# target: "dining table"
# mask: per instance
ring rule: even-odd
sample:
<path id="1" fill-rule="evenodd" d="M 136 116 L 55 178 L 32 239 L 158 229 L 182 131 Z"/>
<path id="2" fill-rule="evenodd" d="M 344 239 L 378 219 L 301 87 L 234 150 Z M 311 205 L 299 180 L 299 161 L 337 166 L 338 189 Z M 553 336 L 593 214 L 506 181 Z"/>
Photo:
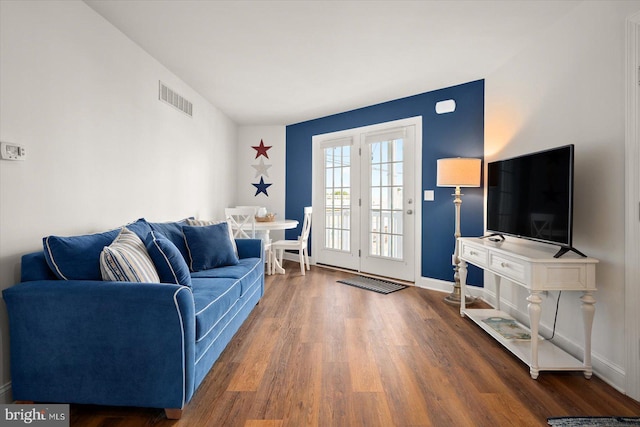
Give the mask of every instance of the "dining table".
<path id="1" fill-rule="evenodd" d="M 255 224 L 256 237 L 262 238 L 264 242 L 270 242 L 270 232 L 273 230 L 283 230 L 296 228 L 299 224 L 299 220 L 287 219 L 282 220 L 264 221 L 256 221 Z M 272 272 L 280 274 L 285 274 L 285 269 L 280 264 L 276 256 L 270 253 L 272 268 L 267 274 L 272 274 Z"/>

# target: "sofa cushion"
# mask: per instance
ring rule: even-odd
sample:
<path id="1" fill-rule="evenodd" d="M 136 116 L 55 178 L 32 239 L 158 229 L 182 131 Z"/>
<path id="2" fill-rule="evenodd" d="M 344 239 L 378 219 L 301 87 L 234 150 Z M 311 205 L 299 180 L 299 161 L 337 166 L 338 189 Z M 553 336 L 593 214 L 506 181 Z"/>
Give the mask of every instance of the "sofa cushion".
<path id="1" fill-rule="evenodd" d="M 48 236 L 43 238 L 43 247 L 46 261 L 49 267 L 60 280 L 102 280 L 99 259 L 102 249 L 110 244 L 119 234 L 120 228 L 99 233 L 66 237 L 56 236 Z M 142 238 L 151 230 L 147 222 L 142 218 L 126 226 Z"/>
<path id="2" fill-rule="evenodd" d="M 199 219 L 194 219 L 190 218 L 186 220 L 188 225 L 193 226 L 203 226 L 214 225 L 219 224 L 224 222 L 228 224 L 227 221 L 222 220 L 222 221 L 205 220 Z M 233 247 L 235 254 L 238 255 L 238 251 L 237 247 L 231 226 L 228 226 L 229 237 Z"/>
<path id="3" fill-rule="evenodd" d="M 173 243 L 179 250 L 186 262 L 189 262 L 189 257 L 181 227 L 186 224 L 186 219 L 183 220 L 174 222 L 156 223 L 149 223 L 152 230 L 160 233 Z"/>
<path id="4" fill-rule="evenodd" d="M 194 272 L 191 274 L 192 278 L 230 278 L 239 280 L 241 287 L 241 296 L 244 296 L 247 291 L 260 277 L 264 270 L 261 258 L 244 258 L 239 260 L 238 264 L 231 266 L 218 267 L 218 268 Z"/>
<path id="5" fill-rule="evenodd" d="M 141 239 L 133 232 L 123 227 L 120 233 L 112 243 L 104 248 L 100 255 L 100 266 L 103 280 L 110 281 L 139 282 L 148 283 L 158 283 L 160 280 L 153 263 Z"/>
<path id="6" fill-rule="evenodd" d="M 234 265 L 238 264 L 238 258 L 233 249 L 229 236 L 227 222 L 208 226 L 183 226 L 182 230 L 185 240 L 189 256 L 190 264 L 190 269 L 195 272 L 223 266 Z"/>
<path id="7" fill-rule="evenodd" d="M 111 230 L 106 232 L 93 234 L 67 237 L 53 236 L 48 236 L 43 238 L 43 242 L 44 252 L 47 263 L 56 276 L 60 279 L 65 280 L 102 280 L 99 260 L 102 249 L 110 244 L 117 236 L 120 230 Z"/>
<path id="8" fill-rule="evenodd" d="M 241 286 L 239 280 L 230 278 L 219 278 L 214 280 L 203 278 L 192 278 L 192 289 L 194 300 L 196 324 L 196 342 L 208 335 L 223 319 L 226 313 L 230 312 L 237 303 L 240 298 Z"/>
<path id="9" fill-rule="evenodd" d="M 157 270 L 161 283 L 173 283 L 191 287 L 191 278 L 189 268 L 177 247 L 169 240 L 160 233 L 151 231 L 144 240 L 145 246 Z"/>

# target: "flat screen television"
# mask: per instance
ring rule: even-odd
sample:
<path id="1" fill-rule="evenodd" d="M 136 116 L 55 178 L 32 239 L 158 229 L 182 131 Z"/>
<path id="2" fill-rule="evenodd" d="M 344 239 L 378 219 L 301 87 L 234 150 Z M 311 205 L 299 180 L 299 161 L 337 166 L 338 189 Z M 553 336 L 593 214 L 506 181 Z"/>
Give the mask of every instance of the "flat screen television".
<path id="1" fill-rule="evenodd" d="M 560 257 L 569 250 L 585 256 L 572 246 L 573 204 L 574 145 L 567 145 L 556 148 L 488 163 L 487 229 L 491 236 L 500 236 L 507 235 L 561 246 L 555 257 Z"/>

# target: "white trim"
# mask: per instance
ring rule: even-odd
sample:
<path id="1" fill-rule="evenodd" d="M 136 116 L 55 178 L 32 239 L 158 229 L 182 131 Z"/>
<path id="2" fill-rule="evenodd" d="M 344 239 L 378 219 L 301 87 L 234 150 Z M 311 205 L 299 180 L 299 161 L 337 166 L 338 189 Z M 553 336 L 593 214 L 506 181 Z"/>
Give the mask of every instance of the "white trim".
<path id="1" fill-rule="evenodd" d="M 9 382 L 0 386 L 0 403 L 7 404 L 13 403 L 12 393 L 11 392 L 12 388 L 12 384 L 10 380 Z"/>
<path id="2" fill-rule="evenodd" d="M 175 292 L 173 297 L 177 315 L 180 322 L 181 333 L 182 355 L 182 389 L 183 395 L 182 400 L 182 404 L 180 409 L 184 408 L 186 401 L 186 354 L 185 356 L 186 348 L 184 322 L 182 316 L 179 305 L 177 300 L 177 296 L 179 292 L 185 290 L 191 293 L 191 290 L 187 287 L 181 287 Z"/>
<path id="3" fill-rule="evenodd" d="M 453 282 L 437 279 L 425 277 L 419 277 L 419 279 L 415 281 L 415 286 L 422 288 L 441 292 L 449 294 L 452 291 L 454 284 Z M 467 293 L 474 297 L 484 299 L 484 289 L 480 287 L 468 285 L 467 289 Z"/>
<path id="4" fill-rule="evenodd" d="M 638 106 L 639 101 L 640 59 L 638 55 L 638 45 L 640 37 L 640 13 L 635 13 L 626 20 L 626 115 L 625 149 L 626 173 L 625 179 L 626 187 L 625 230 L 625 344 L 626 349 L 625 374 L 626 381 L 625 390 L 630 397 L 640 401 L 640 312 L 636 309 L 640 299 L 640 289 L 637 285 L 640 274 L 640 268 L 637 263 L 640 258 L 640 221 L 639 217 L 640 201 L 640 172 L 639 168 L 640 158 L 640 126 Z"/>

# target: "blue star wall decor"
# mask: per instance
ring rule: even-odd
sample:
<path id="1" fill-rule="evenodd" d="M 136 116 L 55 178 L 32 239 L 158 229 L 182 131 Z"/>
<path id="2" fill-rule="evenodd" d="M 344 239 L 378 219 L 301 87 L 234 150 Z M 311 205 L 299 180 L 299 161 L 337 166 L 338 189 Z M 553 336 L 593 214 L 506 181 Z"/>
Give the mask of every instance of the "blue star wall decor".
<path id="1" fill-rule="evenodd" d="M 260 193 L 264 193 L 268 198 L 267 188 L 273 184 L 268 183 L 270 184 L 265 183 L 263 177 L 260 177 L 260 182 L 255 184 L 253 182 L 252 185 L 256 187 L 256 192 L 254 196 L 258 196 Z"/>

